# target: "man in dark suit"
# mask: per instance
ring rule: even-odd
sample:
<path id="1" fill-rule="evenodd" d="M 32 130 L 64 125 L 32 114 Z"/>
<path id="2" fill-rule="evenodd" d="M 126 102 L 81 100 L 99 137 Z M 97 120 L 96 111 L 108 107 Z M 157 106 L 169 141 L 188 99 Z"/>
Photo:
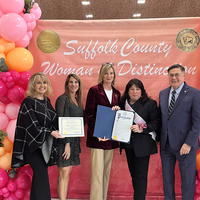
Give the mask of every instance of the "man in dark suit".
<path id="1" fill-rule="evenodd" d="M 162 129 L 160 137 L 161 155 L 163 176 L 164 188 L 165 200 L 175 200 L 174 181 L 175 183 L 174 171 L 176 160 L 179 162 L 179 166 L 181 177 L 182 183 L 181 187 L 182 191 L 182 200 L 193 200 L 194 196 L 195 184 L 196 156 L 196 152 L 198 145 L 198 138 L 200 130 L 200 91 L 187 85 L 184 81 L 185 79 L 185 68 L 178 64 L 170 66 L 168 70 L 169 81 L 170 87 L 160 92 L 160 105 L 162 120 Z"/>

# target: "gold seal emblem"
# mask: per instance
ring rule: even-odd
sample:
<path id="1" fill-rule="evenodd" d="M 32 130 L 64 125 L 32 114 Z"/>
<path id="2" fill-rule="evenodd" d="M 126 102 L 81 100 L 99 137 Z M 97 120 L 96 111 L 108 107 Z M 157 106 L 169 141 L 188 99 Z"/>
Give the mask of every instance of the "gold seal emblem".
<path id="1" fill-rule="evenodd" d="M 196 49 L 199 44 L 200 40 L 198 33 L 192 29 L 184 29 L 182 30 L 178 33 L 178 34 L 176 38 L 176 43 L 177 47 L 183 51 L 189 52 L 194 50 L 195 49 Z"/>
<path id="2" fill-rule="evenodd" d="M 45 53 L 52 53 L 56 51 L 60 46 L 60 40 L 59 36 L 55 31 L 49 30 L 45 30 L 41 32 L 40 33 L 37 38 L 37 45 L 40 50 Z"/>

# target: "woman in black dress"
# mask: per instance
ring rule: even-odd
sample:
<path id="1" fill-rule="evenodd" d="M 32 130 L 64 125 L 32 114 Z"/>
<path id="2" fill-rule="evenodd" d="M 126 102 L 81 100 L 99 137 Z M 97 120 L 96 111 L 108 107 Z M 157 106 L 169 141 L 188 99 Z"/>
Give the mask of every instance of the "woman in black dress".
<path id="1" fill-rule="evenodd" d="M 47 166 L 54 161 L 54 152 L 53 137 L 57 138 L 61 137 L 57 129 L 57 117 L 56 113 L 51 104 L 47 96 L 48 96 L 51 90 L 50 82 L 46 76 L 42 73 L 37 73 L 32 75 L 29 81 L 28 87 L 27 96 L 22 103 L 20 109 L 18 116 L 15 134 L 14 144 L 12 158 L 12 167 L 17 168 L 29 163 L 33 170 L 32 184 L 30 198 L 32 200 L 51 200 L 50 189 Z"/>
<path id="2" fill-rule="evenodd" d="M 65 137 L 67 138 L 59 139 L 58 142 L 57 151 L 58 153 L 57 164 L 59 172 L 58 183 L 58 187 L 57 189 L 60 200 L 65 200 L 67 195 L 68 187 L 69 180 L 72 167 L 80 164 L 80 161 L 79 154 L 81 150 L 80 147 L 80 138 L 78 137 Z M 75 74 L 69 74 L 66 80 L 65 85 L 65 93 L 58 97 L 56 101 L 56 111 L 59 117 L 83 117 L 82 100 L 82 95 L 81 82 L 79 77 Z"/>

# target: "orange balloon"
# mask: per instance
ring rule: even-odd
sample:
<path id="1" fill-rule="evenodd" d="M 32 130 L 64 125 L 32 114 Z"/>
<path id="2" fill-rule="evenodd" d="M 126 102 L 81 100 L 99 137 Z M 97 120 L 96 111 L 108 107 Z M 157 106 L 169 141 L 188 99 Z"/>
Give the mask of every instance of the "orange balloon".
<path id="1" fill-rule="evenodd" d="M 6 63 L 8 66 L 9 70 L 14 70 L 20 72 L 27 71 L 31 69 L 33 65 L 33 57 L 30 51 L 24 48 L 19 47 L 14 49 L 10 51 L 9 51 L 6 57 Z"/>
<path id="2" fill-rule="evenodd" d="M 0 157 L 4 155 L 5 154 L 5 150 L 4 147 L 0 147 Z"/>
<path id="3" fill-rule="evenodd" d="M 10 43 L 12 42 L 4 44 L 5 52 L 4 53 L 6 54 L 10 51 L 15 48 L 15 43 Z"/>
<path id="4" fill-rule="evenodd" d="M 9 170 L 11 168 L 11 164 L 12 154 L 11 153 L 7 153 L 5 154 L 1 157 L 0 158 L 0 168 L 4 169 L 5 170 Z"/>
<path id="5" fill-rule="evenodd" d="M 4 146 L 3 146 L 6 152 L 11 152 L 13 147 L 13 143 L 7 138 L 9 137 L 5 137 L 2 143 L 3 143 Z"/>
<path id="6" fill-rule="evenodd" d="M 6 40 L 2 38 L 0 38 L 0 44 L 4 44 L 3 45 L 9 42 L 9 41 Z"/>
<path id="7" fill-rule="evenodd" d="M 196 156 L 196 166 L 197 170 L 200 170 L 200 151 L 199 151 Z"/>
<path id="8" fill-rule="evenodd" d="M 13 42 L 8 41 L 3 39 L 4 38 L 0 38 L 0 46 L 1 44 L 4 48 L 4 53 L 6 54 L 11 50 L 15 48 L 15 43 Z"/>

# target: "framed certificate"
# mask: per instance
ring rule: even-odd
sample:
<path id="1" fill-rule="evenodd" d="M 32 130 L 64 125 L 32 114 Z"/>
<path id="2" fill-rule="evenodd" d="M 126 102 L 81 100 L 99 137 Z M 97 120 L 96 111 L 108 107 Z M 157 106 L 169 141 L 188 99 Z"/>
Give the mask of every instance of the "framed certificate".
<path id="1" fill-rule="evenodd" d="M 83 117 L 59 117 L 59 130 L 60 134 L 64 137 L 83 137 L 84 135 L 84 128 Z"/>

